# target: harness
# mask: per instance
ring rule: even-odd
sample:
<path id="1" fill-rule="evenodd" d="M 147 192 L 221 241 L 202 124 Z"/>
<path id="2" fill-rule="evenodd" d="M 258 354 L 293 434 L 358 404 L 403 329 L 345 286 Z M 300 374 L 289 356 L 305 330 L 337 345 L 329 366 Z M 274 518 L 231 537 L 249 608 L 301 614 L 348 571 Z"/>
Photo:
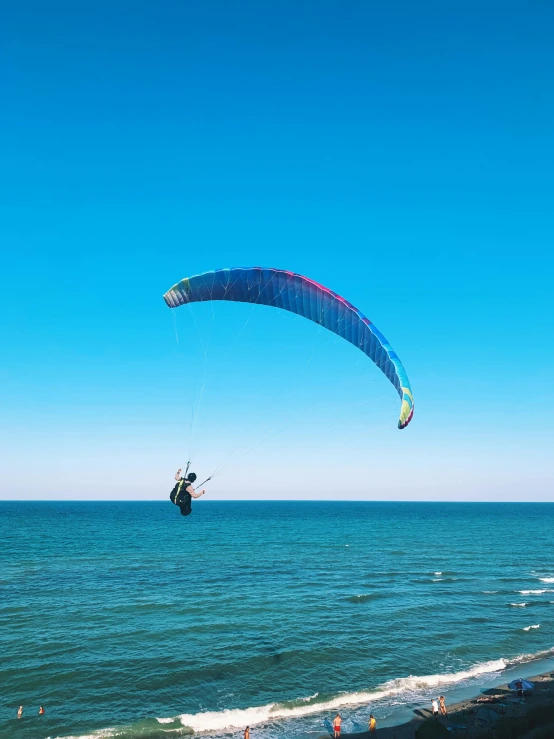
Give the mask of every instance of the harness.
<path id="1" fill-rule="evenodd" d="M 179 500 L 184 483 L 190 484 L 186 478 L 182 478 L 174 487 L 170 494 L 170 498 L 171 502 L 177 505 L 180 504 Z"/>

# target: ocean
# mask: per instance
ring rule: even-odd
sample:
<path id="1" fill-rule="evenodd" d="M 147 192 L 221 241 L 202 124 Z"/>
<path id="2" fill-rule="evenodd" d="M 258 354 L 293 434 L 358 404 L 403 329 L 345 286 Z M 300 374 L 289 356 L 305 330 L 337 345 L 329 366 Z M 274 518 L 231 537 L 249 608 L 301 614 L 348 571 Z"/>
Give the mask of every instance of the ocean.
<path id="1" fill-rule="evenodd" d="M 449 700 L 513 676 L 534 674 L 540 665 L 554 668 L 554 504 L 485 504 L 362 502 L 193 502 L 193 515 L 184 519 L 170 502 L 2 502 L 0 513 L 0 737 L 38 739 L 65 737 L 166 739 L 200 733 L 207 737 L 237 736 L 249 724 L 253 739 L 320 736 L 325 718 L 340 710 L 345 731 L 364 730 L 371 709 L 382 725 L 407 719 L 416 706 L 426 706 L 440 692 Z M 20 704 L 25 708 L 22 719 L 15 718 Z"/>

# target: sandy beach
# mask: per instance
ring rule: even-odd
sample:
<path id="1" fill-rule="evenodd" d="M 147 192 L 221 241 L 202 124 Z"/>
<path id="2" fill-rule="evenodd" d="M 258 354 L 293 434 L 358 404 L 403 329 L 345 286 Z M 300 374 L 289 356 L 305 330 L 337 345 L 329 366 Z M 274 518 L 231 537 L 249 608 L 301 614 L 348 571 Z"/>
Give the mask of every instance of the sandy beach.
<path id="1" fill-rule="evenodd" d="M 495 737 L 499 739 L 513 739 L 520 737 L 527 739 L 544 739 L 554 736 L 554 672 L 549 672 L 528 678 L 534 685 L 533 692 L 521 698 L 505 684 L 488 689 L 484 689 L 478 696 L 447 706 L 448 716 L 435 721 L 431 713 L 431 707 L 414 709 L 414 716 L 411 720 L 400 725 L 380 728 L 371 734 L 367 732 L 343 734 L 343 738 L 369 739 L 373 736 L 382 739 L 417 739 L 425 737 L 455 736 L 473 738 Z M 444 726 L 444 731 L 435 726 L 436 722 Z"/>

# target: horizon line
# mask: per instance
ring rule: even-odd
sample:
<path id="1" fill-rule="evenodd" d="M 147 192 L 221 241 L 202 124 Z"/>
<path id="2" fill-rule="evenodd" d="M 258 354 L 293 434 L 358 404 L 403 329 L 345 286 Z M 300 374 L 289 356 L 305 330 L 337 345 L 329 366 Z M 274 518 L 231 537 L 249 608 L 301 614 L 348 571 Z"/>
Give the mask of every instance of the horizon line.
<path id="1" fill-rule="evenodd" d="M 295 498 L 286 499 L 280 498 L 265 498 L 259 499 L 243 498 L 205 500 L 202 504 L 209 503 L 272 503 L 278 502 L 283 503 L 392 503 L 461 504 L 492 504 L 499 505 L 516 504 L 520 505 L 537 504 L 554 505 L 554 500 L 509 500 L 505 501 L 493 500 L 461 500 L 423 499 L 419 500 L 405 499 L 373 499 L 369 500 L 351 499 L 329 499 Z M 1 498 L 0 503 L 49 503 L 53 502 L 76 503 L 164 503 L 168 501 L 156 499 L 143 499 L 135 500 L 126 498 L 122 499 L 91 498 L 85 499 L 50 498 L 41 499 Z"/>

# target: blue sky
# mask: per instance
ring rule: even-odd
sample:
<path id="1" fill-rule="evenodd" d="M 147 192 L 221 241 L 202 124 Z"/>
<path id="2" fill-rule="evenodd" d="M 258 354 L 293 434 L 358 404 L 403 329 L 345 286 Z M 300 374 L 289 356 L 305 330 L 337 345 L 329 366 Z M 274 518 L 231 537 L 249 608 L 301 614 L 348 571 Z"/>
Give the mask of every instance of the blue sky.
<path id="1" fill-rule="evenodd" d="M 554 228 L 552 215 L 554 158 L 553 38 L 554 9 L 546 3 L 239 2 L 19 3 L 3 8 L 0 35 L 3 99 L 0 120 L 0 241 L 2 252 L 0 386 L 2 463 L 0 498 L 167 498 L 175 469 L 185 464 L 193 436 L 194 468 L 203 478 L 229 458 L 231 462 L 210 485 L 210 497 L 481 500 L 553 500 Z M 221 305 L 169 311 L 160 296 L 180 278 L 220 266 L 275 266 L 305 274 L 345 296 L 375 323 L 401 356 L 414 390 L 416 414 L 408 430 L 397 431 L 398 397 L 382 375 L 352 347 L 304 321 L 268 309 Z"/>

